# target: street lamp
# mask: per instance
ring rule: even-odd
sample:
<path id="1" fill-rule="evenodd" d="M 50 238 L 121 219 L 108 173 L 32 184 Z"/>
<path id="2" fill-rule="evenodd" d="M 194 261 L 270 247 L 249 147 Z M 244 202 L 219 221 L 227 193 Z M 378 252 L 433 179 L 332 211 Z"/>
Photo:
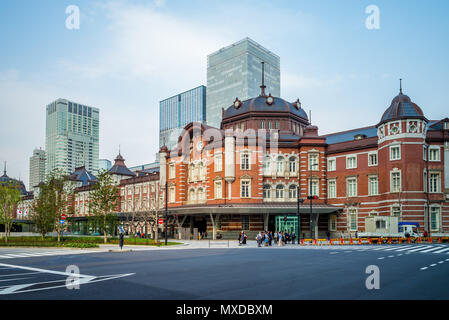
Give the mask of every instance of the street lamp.
<path id="1" fill-rule="evenodd" d="M 166 181 L 165 186 L 165 233 L 165 246 L 169 245 L 168 244 L 167 226 L 168 220 L 168 184 Z"/>
<path id="2" fill-rule="evenodd" d="M 319 165 L 317 164 L 319 163 L 315 163 L 313 164 L 309 164 L 310 168 L 309 167 L 310 173 L 310 185 L 309 190 L 310 196 L 307 198 L 310 199 L 310 235 L 311 239 L 314 239 L 313 234 L 313 228 L 312 209 L 312 203 L 313 199 L 317 199 L 318 197 L 312 195 L 312 168 Z"/>
<path id="3" fill-rule="evenodd" d="M 297 223 L 298 231 L 297 237 L 298 241 L 298 244 L 300 244 L 301 234 L 300 215 L 300 203 L 303 203 L 304 201 L 304 200 L 300 198 L 300 187 L 298 183 L 297 190 L 297 215 L 298 219 Z"/>

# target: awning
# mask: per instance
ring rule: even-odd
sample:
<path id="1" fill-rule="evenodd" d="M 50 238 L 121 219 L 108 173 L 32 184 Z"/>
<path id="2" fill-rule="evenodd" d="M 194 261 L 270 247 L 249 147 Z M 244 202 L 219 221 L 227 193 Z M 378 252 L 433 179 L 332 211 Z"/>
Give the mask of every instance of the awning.
<path id="1" fill-rule="evenodd" d="M 286 203 L 252 204 L 242 204 L 195 206 L 185 206 L 168 209 L 169 214 L 194 215 L 207 215 L 211 213 L 214 214 L 245 214 L 243 215 L 260 214 L 297 214 L 297 204 L 292 202 L 288 204 Z M 339 213 L 343 211 L 343 208 L 324 204 L 317 204 L 312 206 L 312 214 L 324 214 Z M 301 205 L 299 212 L 301 215 L 310 214 L 310 205 Z"/>

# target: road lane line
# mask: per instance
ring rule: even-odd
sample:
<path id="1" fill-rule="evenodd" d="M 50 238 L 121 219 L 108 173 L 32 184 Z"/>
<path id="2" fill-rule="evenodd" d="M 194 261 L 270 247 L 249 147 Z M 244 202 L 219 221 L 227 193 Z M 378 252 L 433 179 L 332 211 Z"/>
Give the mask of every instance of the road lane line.
<path id="1" fill-rule="evenodd" d="M 391 255 L 387 257 L 392 258 L 395 257 L 393 256 L 395 255 Z"/>
<path id="2" fill-rule="evenodd" d="M 380 257 L 377 259 L 381 260 L 385 258 L 386 257 Z"/>
<path id="3" fill-rule="evenodd" d="M 3 275 L 5 274 L 0 275 L 0 277 L 4 277 L 15 276 L 21 275 L 36 274 L 40 272 L 29 272 L 27 273 L 23 273 L 13 274 L 9 274 Z"/>
<path id="4" fill-rule="evenodd" d="M 385 251 L 391 251 L 405 248 L 406 247 L 412 247 L 410 246 L 395 246 L 397 247 L 389 248 L 385 249 Z"/>
<path id="5" fill-rule="evenodd" d="M 16 278 L 12 279 L 0 280 L 0 282 L 16 281 L 18 280 L 30 279 L 32 278 L 30 278 Z"/>
<path id="6" fill-rule="evenodd" d="M 429 268 L 427 267 L 424 267 L 420 268 L 420 270 L 425 270 Z"/>
<path id="7" fill-rule="evenodd" d="M 432 264 L 429 266 L 433 267 L 437 265 L 438 264 Z"/>
<path id="8" fill-rule="evenodd" d="M 441 264 L 445 262 L 444 261 L 440 261 L 437 263 Z"/>

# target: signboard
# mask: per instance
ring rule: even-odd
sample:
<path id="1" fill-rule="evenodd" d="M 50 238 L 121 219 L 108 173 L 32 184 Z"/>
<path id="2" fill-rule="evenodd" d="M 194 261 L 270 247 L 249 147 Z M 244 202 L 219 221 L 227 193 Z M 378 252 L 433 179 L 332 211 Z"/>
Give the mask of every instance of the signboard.
<path id="1" fill-rule="evenodd" d="M 158 221 L 161 226 L 164 222 L 164 219 L 160 218 Z"/>
<path id="2" fill-rule="evenodd" d="M 61 220 L 65 220 L 66 219 L 66 215 L 64 214 L 61 215 Z"/>
<path id="3" fill-rule="evenodd" d="M 60 220 L 60 224 L 64 224 L 65 222 L 65 220 Z"/>
<path id="4" fill-rule="evenodd" d="M 125 234 L 125 232 L 123 226 L 118 226 L 119 233 Z"/>

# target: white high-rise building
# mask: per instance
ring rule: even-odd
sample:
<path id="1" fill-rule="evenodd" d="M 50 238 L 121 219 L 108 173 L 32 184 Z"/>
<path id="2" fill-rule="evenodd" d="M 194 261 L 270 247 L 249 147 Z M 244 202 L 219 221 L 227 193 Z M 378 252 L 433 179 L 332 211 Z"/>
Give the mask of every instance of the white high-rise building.
<path id="1" fill-rule="evenodd" d="M 40 148 L 41 149 L 36 149 L 33 151 L 33 155 L 30 159 L 29 184 L 29 190 L 33 190 L 33 188 L 37 186 L 40 183 L 45 181 L 45 163 L 46 159 L 45 155 L 45 151 Z"/>
<path id="2" fill-rule="evenodd" d="M 99 152 L 99 109 L 77 103 L 64 99 L 58 99 L 46 107 L 46 174 L 56 169 L 60 169 L 65 173 L 69 174 L 74 172 L 76 168 L 83 166 L 90 172 L 97 172 L 98 168 Z"/>
<path id="3" fill-rule="evenodd" d="M 261 63 L 265 62 L 265 77 L 266 93 L 276 97 L 280 97 L 280 57 L 268 50 L 249 38 L 245 39 L 226 47 L 208 56 L 206 100 L 206 121 L 209 126 L 220 127 L 222 116 L 222 108 L 227 108 L 232 105 L 237 97 L 242 101 L 259 96 L 260 90 L 262 71 Z"/>

